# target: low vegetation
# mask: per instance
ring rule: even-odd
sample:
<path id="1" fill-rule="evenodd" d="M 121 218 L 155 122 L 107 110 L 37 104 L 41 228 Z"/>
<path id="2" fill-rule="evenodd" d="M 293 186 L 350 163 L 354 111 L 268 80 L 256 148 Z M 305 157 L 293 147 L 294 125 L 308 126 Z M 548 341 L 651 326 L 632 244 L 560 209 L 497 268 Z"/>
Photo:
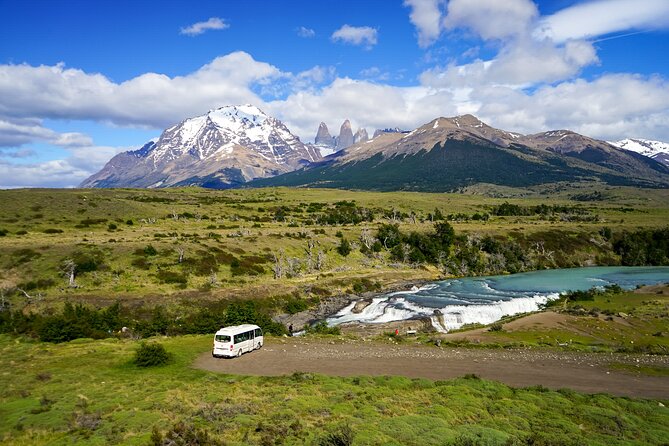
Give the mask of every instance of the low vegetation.
<path id="1" fill-rule="evenodd" d="M 458 445 L 480 444 L 607 445 L 662 444 L 669 436 L 669 414 L 658 402 L 612 397 L 604 394 L 586 395 L 568 390 L 553 391 L 541 386 L 517 389 L 472 376 L 446 381 L 394 377 L 362 377 L 340 378 L 301 373 L 283 377 L 243 377 L 205 372 L 190 367 L 195 357 L 211 348 L 211 336 L 184 336 L 159 340 L 174 357 L 164 366 L 143 368 L 132 363 L 139 342 L 131 340 L 82 340 L 59 344 L 37 343 L 28 339 L 0 336 L 0 368 L 14 372 L 0 376 L 0 442 L 7 444 L 55 445 L 64 444 L 168 444 L 170 440 L 192 438 L 192 444 L 262 445 L 273 444 L 318 445 L 349 444 Z"/>

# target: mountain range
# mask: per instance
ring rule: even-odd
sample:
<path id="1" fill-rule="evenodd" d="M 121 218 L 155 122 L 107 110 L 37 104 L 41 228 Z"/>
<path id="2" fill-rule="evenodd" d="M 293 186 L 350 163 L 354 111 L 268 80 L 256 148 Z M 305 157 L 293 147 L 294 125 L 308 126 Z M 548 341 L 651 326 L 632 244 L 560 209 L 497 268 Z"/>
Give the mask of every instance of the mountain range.
<path id="1" fill-rule="evenodd" d="M 257 107 L 250 105 L 224 107 L 210 111 L 206 114 L 188 119 L 164 131 L 156 141 L 151 141 L 138 150 L 121 153 L 112 158 L 103 169 L 83 182 L 80 187 L 130 187 L 145 188 L 192 185 L 214 188 L 235 187 L 255 178 L 279 175 L 321 160 L 321 153 L 312 146 L 302 143 L 281 121 L 267 115 Z"/>
<path id="2" fill-rule="evenodd" d="M 556 130 L 529 135 L 524 135 L 491 127 L 470 114 L 449 118 L 440 117 L 410 132 L 389 129 L 377 130 L 371 140 L 363 128 L 354 135 L 348 120 L 343 123 L 338 137 L 332 137 L 325 123 L 320 124 L 314 144 L 304 144 L 279 121 L 251 105 L 223 107 L 184 121 L 164 131 L 161 137 L 138 150 L 117 155 L 99 172 L 82 183 L 81 187 L 160 187 L 194 185 L 215 188 L 276 185 L 351 188 L 378 190 L 406 190 L 447 191 L 478 183 L 487 183 L 510 186 L 527 186 L 561 181 L 578 182 L 598 181 L 609 184 L 648 187 L 669 187 L 669 168 L 660 162 L 666 153 L 650 141 L 640 140 L 648 144 L 648 150 L 655 150 L 651 156 L 620 148 L 615 145 L 566 130 Z M 637 147 L 625 142 L 626 147 Z"/>
<path id="3" fill-rule="evenodd" d="M 665 165 L 669 166 L 669 143 L 644 139 L 625 139 L 615 142 L 611 142 L 609 143 L 615 146 L 627 150 L 632 151 L 651 158 Z"/>

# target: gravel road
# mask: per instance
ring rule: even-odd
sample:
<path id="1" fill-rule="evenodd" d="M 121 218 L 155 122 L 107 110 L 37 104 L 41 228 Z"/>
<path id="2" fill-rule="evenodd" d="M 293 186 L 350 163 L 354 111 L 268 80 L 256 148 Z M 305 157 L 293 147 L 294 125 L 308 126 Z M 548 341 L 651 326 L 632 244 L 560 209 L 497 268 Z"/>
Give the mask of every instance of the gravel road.
<path id="1" fill-rule="evenodd" d="M 611 364 L 627 364 L 633 366 L 669 367 L 669 358 L 662 356 L 565 352 L 540 349 L 507 349 L 441 348 L 410 343 L 394 344 L 360 340 L 329 341 L 310 338 L 283 338 L 268 340 L 263 348 L 234 359 L 215 359 L 208 353 L 202 354 L 194 363 L 195 367 L 219 373 L 272 376 L 287 375 L 298 371 L 338 376 L 395 375 L 433 379 L 450 379 L 473 373 L 483 378 L 502 382 L 513 387 L 540 385 L 553 389 L 566 388 L 588 393 L 606 393 L 621 396 L 662 399 L 669 399 L 669 377 L 644 375 L 639 373 L 619 371 L 611 368 Z"/>

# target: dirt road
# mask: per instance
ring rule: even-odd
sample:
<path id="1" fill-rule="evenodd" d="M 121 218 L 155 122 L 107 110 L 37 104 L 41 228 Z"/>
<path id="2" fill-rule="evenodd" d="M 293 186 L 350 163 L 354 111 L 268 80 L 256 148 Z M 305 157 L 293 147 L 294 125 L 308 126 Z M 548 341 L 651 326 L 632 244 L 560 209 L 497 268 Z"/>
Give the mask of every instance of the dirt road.
<path id="1" fill-rule="evenodd" d="M 262 349 L 234 359 L 215 359 L 207 352 L 196 359 L 195 367 L 220 373 L 273 376 L 291 374 L 298 371 L 340 376 L 383 375 L 396 375 L 434 379 L 449 379 L 473 373 L 483 378 L 499 381 L 515 387 L 539 385 L 554 389 L 567 388 L 589 393 L 606 392 L 614 395 L 647 398 L 669 399 L 669 376 L 648 376 L 632 372 L 622 372 L 611 368 L 611 364 L 625 364 L 633 366 L 669 367 L 669 358 L 661 356 L 645 356 L 617 354 L 597 354 L 565 352 L 542 350 L 473 349 L 443 348 L 405 343 L 398 345 L 360 340 L 328 341 L 306 338 L 270 339 Z"/>

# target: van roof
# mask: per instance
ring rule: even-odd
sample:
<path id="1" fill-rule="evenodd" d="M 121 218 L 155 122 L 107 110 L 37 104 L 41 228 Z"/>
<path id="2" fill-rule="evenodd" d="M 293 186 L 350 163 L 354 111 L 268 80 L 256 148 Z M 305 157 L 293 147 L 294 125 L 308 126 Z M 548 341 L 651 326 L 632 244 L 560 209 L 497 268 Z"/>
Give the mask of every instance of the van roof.
<path id="1" fill-rule="evenodd" d="M 251 324 L 241 324 L 243 325 L 231 326 L 223 327 L 216 332 L 216 334 L 233 334 L 242 331 L 247 331 L 252 329 L 256 329 L 260 328 L 259 326 Z"/>

